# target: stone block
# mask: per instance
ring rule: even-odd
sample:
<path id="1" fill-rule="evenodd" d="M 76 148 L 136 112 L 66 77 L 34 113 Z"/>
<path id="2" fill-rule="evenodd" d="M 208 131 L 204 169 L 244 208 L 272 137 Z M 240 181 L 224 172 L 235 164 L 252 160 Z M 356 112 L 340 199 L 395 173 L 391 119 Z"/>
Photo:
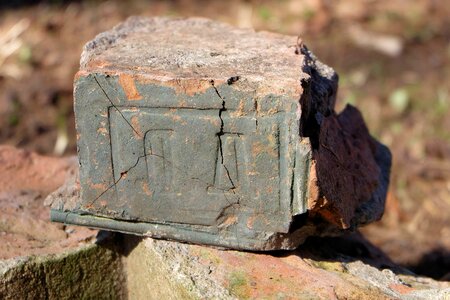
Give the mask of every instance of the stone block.
<path id="1" fill-rule="evenodd" d="M 240 29 L 206 19 L 131 18 L 110 31 L 101 34 L 86 45 L 81 60 L 81 67 L 75 78 L 75 108 L 80 170 L 81 200 L 54 205 L 51 216 L 56 221 L 143 235 L 232 248 L 255 250 L 294 249 L 309 235 L 335 233 L 358 225 L 363 217 L 365 223 L 380 217 L 383 210 L 387 182 L 381 180 L 388 174 L 389 162 L 384 166 L 377 160 L 376 153 L 386 151 L 369 137 L 363 121 L 350 137 L 329 129 L 331 137 L 319 135 L 321 124 L 331 124 L 328 129 L 341 121 L 341 127 L 352 126 L 344 117 L 333 122 L 338 77 L 333 70 L 320 62 L 295 37 Z M 361 170 L 355 171 L 352 163 L 340 170 L 329 170 L 332 177 L 346 179 L 336 195 L 334 182 L 321 188 L 321 178 L 328 178 L 321 162 L 328 163 L 331 153 L 324 153 L 326 145 L 346 145 L 356 139 L 359 144 L 349 155 L 337 156 L 348 161 L 361 157 Z M 317 226 L 309 215 L 323 219 L 323 226 Z M 349 187 L 359 192 L 355 198 L 350 195 Z M 350 118 L 354 118 L 358 111 L 350 109 Z M 361 179 L 351 186 L 353 176 Z M 364 208 L 363 204 L 377 202 Z"/>
<path id="2" fill-rule="evenodd" d="M 447 299 L 450 294 L 450 283 L 417 276 L 394 264 L 377 249 L 358 234 L 352 234 L 345 237 L 329 238 L 311 238 L 295 251 L 271 253 L 254 253 L 229 250 L 225 251 L 199 245 L 188 245 L 176 242 L 126 236 L 123 242 L 129 249 L 124 260 L 124 269 L 127 280 L 128 299 L 211 299 L 365 299 L 402 299 L 406 300 Z"/>

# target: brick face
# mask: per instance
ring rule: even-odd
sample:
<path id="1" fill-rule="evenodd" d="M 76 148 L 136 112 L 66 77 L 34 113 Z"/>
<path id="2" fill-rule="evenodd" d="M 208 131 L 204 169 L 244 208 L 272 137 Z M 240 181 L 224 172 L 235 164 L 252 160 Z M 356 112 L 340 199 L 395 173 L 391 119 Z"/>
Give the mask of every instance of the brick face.
<path id="1" fill-rule="evenodd" d="M 101 34 L 85 46 L 75 84 L 75 107 L 80 167 L 81 198 L 76 208 L 53 210 L 54 219 L 127 232 L 241 249 L 264 250 L 294 248 L 309 235 L 318 233 L 314 226 L 295 227 L 297 216 L 305 217 L 309 195 L 308 185 L 313 151 L 309 137 L 300 137 L 302 107 L 308 107 L 309 114 L 333 111 L 338 78 L 332 69 L 320 63 L 309 52 L 295 53 L 295 37 L 237 29 L 205 19 L 131 18 L 110 31 Z M 321 81 L 311 81 L 311 74 L 319 74 Z"/>

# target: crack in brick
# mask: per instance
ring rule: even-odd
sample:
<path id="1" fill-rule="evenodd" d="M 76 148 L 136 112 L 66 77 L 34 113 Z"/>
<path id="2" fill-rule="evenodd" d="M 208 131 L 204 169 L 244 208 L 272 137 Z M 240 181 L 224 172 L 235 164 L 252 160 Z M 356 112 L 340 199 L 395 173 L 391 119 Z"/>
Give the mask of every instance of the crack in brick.
<path id="1" fill-rule="evenodd" d="M 140 156 L 137 159 L 135 164 L 126 170 L 120 173 L 120 177 L 116 180 L 104 191 L 92 201 L 89 205 L 93 205 L 96 201 L 111 189 L 117 185 L 122 179 L 124 176 L 128 174 L 131 170 L 137 166 L 141 158 L 143 158 L 147 156 L 147 154 Z M 159 155 L 154 155 L 157 156 Z"/>
<path id="2" fill-rule="evenodd" d="M 111 104 L 122 117 L 125 121 L 130 127 L 137 135 L 138 136 L 142 138 L 141 134 L 133 127 L 131 123 L 127 120 L 123 114 L 117 107 L 110 98 L 104 89 L 100 84 L 97 78 L 94 75 L 94 79 L 102 91 L 103 93 Z"/>
<path id="3" fill-rule="evenodd" d="M 221 96 L 218 90 L 215 86 L 214 84 L 214 80 L 211 80 L 210 82 L 215 91 L 218 96 L 222 101 L 222 106 L 219 110 L 219 117 L 221 124 L 219 133 L 217 135 L 219 139 L 219 150 L 221 157 L 221 163 L 225 170 L 228 178 L 232 186 L 231 190 L 234 194 L 234 190 L 236 187 L 231 177 L 228 169 L 224 163 L 223 151 L 223 147 L 222 136 L 225 134 L 224 129 L 224 122 L 222 116 L 223 112 L 227 111 L 226 107 L 226 103 L 225 98 Z"/>
<path id="4" fill-rule="evenodd" d="M 115 187 L 123 178 L 126 175 L 133 169 L 137 166 L 142 158 L 146 158 L 148 156 L 154 156 L 162 159 L 169 164 L 179 171 L 185 174 L 187 174 L 188 173 L 184 170 L 180 168 L 174 166 L 173 162 L 160 155 L 152 153 L 148 153 L 138 157 L 134 165 L 133 165 L 129 168 L 127 170 L 123 171 L 120 173 L 120 177 L 116 180 L 98 196 L 93 200 L 89 203 L 89 206 L 93 204 L 106 193 L 111 189 Z M 207 187 L 213 187 L 211 184 L 199 178 L 195 177 L 190 177 L 191 180 L 196 180 L 207 185 Z M 214 187 L 216 189 L 227 193 L 228 189 L 223 189 L 216 187 Z M 231 203 L 228 198 L 225 197 L 228 203 Z"/>
<path id="5" fill-rule="evenodd" d="M 216 187 L 215 188 L 221 191 L 226 192 L 230 190 L 235 194 L 236 187 L 232 179 L 229 171 L 227 167 L 224 163 L 223 150 L 222 136 L 225 134 L 224 129 L 224 122 L 222 117 L 222 113 L 227 110 L 226 105 L 225 99 L 221 96 L 214 84 L 213 79 L 210 82 L 215 91 L 218 96 L 222 101 L 222 107 L 219 111 L 219 116 L 221 123 L 220 130 L 217 135 L 219 138 L 219 150 L 221 157 L 221 164 L 224 168 L 226 172 L 227 177 L 232 187 L 231 189 L 223 189 Z M 163 156 L 152 153 L 149 153 L 139 156 L 136 161 L 135 164 L 126 170 L 120 173 L 120 177 L 116 180 L 106 189 L 98 196 L 93 200 L 91 201 L 89 205 L 93 204 L 106 193 L 113 188 L 133 169 L 137 166 L 142 158 L 149 156 L 153 156 L 158 157 L 162 159 L 183 173 L 186 173 L 185 170 L 175 167 L 174 164 Z M 106 92 L 100 84 L 95 76 L 94 79 L 108 100 L 130 127 L 137 135 L 141 136 L 132 125 L 128 121 L 122 113 L 116 106 L 112 101 Z M 199 178 L 191 177 L 190 179 L 199 181 L 209 186 L 210 185 L 208 182 L 204 181 Z M 227 202 L 231 203 L 227 198 Z M 238 201 L 236 204 L 240 203 Z"/>

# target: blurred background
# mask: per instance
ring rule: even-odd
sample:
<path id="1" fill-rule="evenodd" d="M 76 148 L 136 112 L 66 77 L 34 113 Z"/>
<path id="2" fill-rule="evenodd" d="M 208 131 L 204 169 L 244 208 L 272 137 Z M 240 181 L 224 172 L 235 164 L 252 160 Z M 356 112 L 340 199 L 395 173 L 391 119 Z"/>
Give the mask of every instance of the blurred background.
<path id="1" fill-rule="evenodd" d="M 348 103 L 355 105 L 362 111 L 371 133 L 392 150 L 394 161 L 385 215 L 382 221 L 362 229 L 364 236 L 389 255 L 392 260 L 421 274 L 444 280 L 450 280 L 450 9 L 450 2 L 435 0 L 344 0 L 220 1 L 192 1 L 96 0 L 76 1 L 0 0 L 0 144 L 8 144 L 49 155 L 64 156 L 76 154 L 72 91 L 73 77 L 78 68 L 82 46 L 97 34 L 110 28 L 131 15 L 202 16 L 226 22 L 241 27 L 272 31 L 301 36 L 305 44 L 325 63 L 333 67 L 340 75 L 338 111 Z"/>

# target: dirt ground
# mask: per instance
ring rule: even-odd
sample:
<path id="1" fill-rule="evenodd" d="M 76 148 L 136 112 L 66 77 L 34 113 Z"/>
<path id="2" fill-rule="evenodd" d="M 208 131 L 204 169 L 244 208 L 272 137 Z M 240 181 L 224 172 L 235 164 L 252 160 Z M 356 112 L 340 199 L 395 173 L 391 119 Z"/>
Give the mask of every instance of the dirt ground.
<path id="1" fill-rule="evenodd" d="M 75 157 L 65 158 L 50 157 L 38 155 L 25 150 L 18 149 L 11 146 L 0 145 L 0 174 L 9 174 L 0 178 L 0 260 L 23 256 L 60 253 L 67 249 L 77 247 L 95 238 L 97 231 L 82 227 L 66 226 L 62 224 L 49 222 L 50 214 L 50 208 L 43 205 L 45 197 L 63 184 L 68 176 L 76 170 L 77 164 Z"/>
<path id="2" fill-rule="evenodd" d="M 73 75 L 77 71 L 82 45 L 99 33 L 110 28 L 130 15 L 201 16 L 220 20 L 242 27 L 251 27 L 301 36 L 306 45 L 324 62 L 334 67 L 340 76 L 339 109 L 347 103 L 355 104 L 362 112 L 372 134 L 391 148 L 394 160 L 386 212 L 382 221 L 362 229 L 363 234 L 396 262 L 409 267 L 417 273 L 448 280 L 450 267 L 450 111 L 450 5 L 444 1 L 423 0 L 411 1 L 390 0 L 370 1 L 349 0 L 345 1 L 305 0 L 263 1 L 141 1 L 98 0 L 80 1 L 16 1 L 0 2 L 0 144 L 8 144 L 45 154 L 60 156 L 76 154 L 72 94 Z"/>

